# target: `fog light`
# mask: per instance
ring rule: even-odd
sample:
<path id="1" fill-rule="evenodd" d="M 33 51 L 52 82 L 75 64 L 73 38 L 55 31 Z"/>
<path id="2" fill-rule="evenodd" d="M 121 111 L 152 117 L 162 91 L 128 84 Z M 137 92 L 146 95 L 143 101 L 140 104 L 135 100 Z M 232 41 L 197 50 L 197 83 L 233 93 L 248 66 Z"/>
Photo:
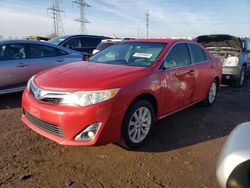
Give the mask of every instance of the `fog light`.
<path id="1" fill-rule="evenodd" d="M 75 137 L 75 140 L 80 141 L 89 140 L 93 140 L 101 124 L 102 123 L 95 123 L 91 125 L 86 128 L 79 134 Z"/>

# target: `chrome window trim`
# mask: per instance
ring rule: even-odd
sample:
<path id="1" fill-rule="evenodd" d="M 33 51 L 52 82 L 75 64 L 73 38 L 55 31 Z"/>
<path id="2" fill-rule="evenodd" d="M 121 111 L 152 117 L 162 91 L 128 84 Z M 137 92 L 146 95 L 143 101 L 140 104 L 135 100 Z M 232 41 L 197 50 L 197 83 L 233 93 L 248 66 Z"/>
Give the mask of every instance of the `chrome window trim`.
<path id="1" fill-rule="evenodd" d="M 192 66 L 192 65 L 196 65 L 206 63 L 210 60 L 208 57 L 208 56 L 204 50 L 203 50 L 206 55 L 207 55 L 207 59 L 208 60 L 197 63 L 194 63 L 192 62 L 191 53 L 190 54 L 191 50 L 189 48 L 188 44 L 193 44 L 197 45 L 197 44 L 191 41 L 184 41 L 186 42 L 180 41 L 182 42 L 178 42 L 174 43 L 168 51 L 166 55 L 164 57 L 162 61 L 158 67 L 158 70 L 162 72 L 173 70 L 174 70 L 178 68 L 182 68 Z M 178 44 L 182 44 L 182 43 L 186 44 L 188 48 L 191 62 L 190 64 L 182 66 L 177 66 L 172 68 L 166 69 L 165 70 L 161 69 L 162 63 L 163 65 L 164 61 L 174 46 Z"/>

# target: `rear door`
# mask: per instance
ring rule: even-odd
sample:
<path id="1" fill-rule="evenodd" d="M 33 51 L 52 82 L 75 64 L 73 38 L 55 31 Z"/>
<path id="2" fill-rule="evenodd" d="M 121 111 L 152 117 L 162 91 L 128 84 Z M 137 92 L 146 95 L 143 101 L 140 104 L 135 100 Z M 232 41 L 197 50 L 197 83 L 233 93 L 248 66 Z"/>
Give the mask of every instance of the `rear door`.
<path id="1" fill-rule="evenodd" d="M 212 82 L 214 78 L 213 79 L 215 68 L 215 66 L 212 61 L 209 60 L 208 56 L 204 50 L 198 45 L 193 43 L 189 43 L 188 46 L 189 46 L 192 62 L 195 72 L 194 76 L 195 78 L 195 84 L 194 89 L 195 89 L 193 98 L 193 102 L 195 102 L 205 98 L 207 95 L 208 89 Z"/>
<path id="2" fill-rule="evenodd" d="M 25 44 L 18 43 L 16 44 L 6 44 L 0 45 L 0 88 L 5 87 L 19 87 L 24 86 L 27 81 L 31 76 L 29 69 L 29 62 L 27 59 L 27 49 Z"/>
<path id="3" fill-rule="evenodd" d="M 56 48 L 51 47 L 46 45 L 36 44 L 28 44 L 29 48 L 28 46 L 28 55 L 30 62 L 30 67 L 31 75 L 33 75 L 45 69 L 59 65 L 66 63 L 67 59 L 66 58 L 66 53 L 65 51 L 62 55 L 63 51 L 60 50 Z"/>
<path id="4" fill-rule="evenodd" d="M 177 110 L 187 105 L 192 103 L 193 96 L 194 92 L 194 87 L 195 81 L 193 76 L 194 72 L 193 68 L 191 64 L 191 60 L 187 44 L 185 43 L 177 43 L 172 47 L 167 55 L 164 60 L 161 68 L 162 72 L 162 90 L 161 95 L 164 106 L 164 111 L 163 109 L 164 114 L 168 114 Z"/>

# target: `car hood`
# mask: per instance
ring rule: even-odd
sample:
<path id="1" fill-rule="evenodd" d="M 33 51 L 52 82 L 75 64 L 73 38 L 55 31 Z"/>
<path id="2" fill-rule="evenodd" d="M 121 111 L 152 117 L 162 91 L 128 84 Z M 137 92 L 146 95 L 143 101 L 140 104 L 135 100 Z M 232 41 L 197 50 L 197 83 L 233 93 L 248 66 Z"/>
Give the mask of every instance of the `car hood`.
<path id="1" fill-rule="evenodd" d="M 194 41 L 200 43 L 207 48 L 208 47 L 228 47 L 236 49 L 240 51 L 242 48 L 242 43 L 240 38 L 229 35 L 205 35 L 195 38 Z"/>
<path id="2" fill-rule="evenodd" d="M 67 90 L 71 91 L 88 90 L 100 90 L 105 89 L 118 88 L 123 86 L 138 79 L 147 73 L 149 69 L 144 67 L 138 67 L 119 65 L 104 64 L 100 63 L 88 62 L 77 62 L 64 65 L 44 71 L 36 75 L 34 80 L 36 85 L 44 89 L 53 90 Z"/>

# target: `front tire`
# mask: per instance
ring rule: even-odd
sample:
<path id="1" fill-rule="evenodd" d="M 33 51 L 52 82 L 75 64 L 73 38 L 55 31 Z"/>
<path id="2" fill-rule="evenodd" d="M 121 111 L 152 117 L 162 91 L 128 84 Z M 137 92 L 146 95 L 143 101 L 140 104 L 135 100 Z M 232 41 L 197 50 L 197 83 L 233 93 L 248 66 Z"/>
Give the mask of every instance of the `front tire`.
<path id="1" fill-rule="evenodd" d="M 126 148 L 130 149 L 132 148 L 136 148 L 144 144 L 145 142 L 148 138 L 151 132 L 152 127 L 155 117 L 153 106 L 152 107 L 151 103 L 145 100 L 141 100 L 134 103 L 130 106 L 125 116 L 123 123 L 121 132 L 122 138 L 120 144 Z"/>

